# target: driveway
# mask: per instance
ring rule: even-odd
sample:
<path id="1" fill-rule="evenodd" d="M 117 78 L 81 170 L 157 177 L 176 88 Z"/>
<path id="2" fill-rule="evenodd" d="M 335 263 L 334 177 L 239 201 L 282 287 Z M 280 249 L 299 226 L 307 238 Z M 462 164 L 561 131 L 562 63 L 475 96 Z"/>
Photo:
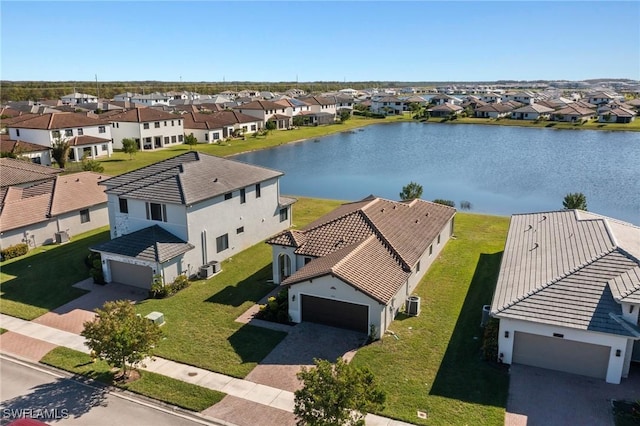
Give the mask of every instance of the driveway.
<path id="1" fill-rule="evenodd" d="M 104 285 L 99 285 L 93 284 L 92 279 L 87 279 L 73 286 L 84 289 L 90 292 L 61 306 L 33 320 L 34 322 L 77 334 L 83 330 L 83 322 L 90 321 L 95 317 L 94 309 L 103 306 L 106 301 L 112 301 L 126 299 L 134 301 L 140 301 L 148 298 L 148 291 L 134 287 L 116 283 L 111 283 Z"/>
<path id="2" fill-rule="evenodd" d="M 611 410 L 611 399 L 640 399 L 640 365 L 633 365 L 628 379 L 624 379 L 620 385 L 609 384 L 602 380 L 515 364 L 510 367 L 510 382 L 505 421 L 505 426 L 568 425 L 614 425 Z"/>
<path id="3" fill-rule="evenodd" d="M 245 379 L 257 383 L 293 392 L 302 387 L 295 375 L 302 366 L 312 366 L 314 358 L 326 359 L 333 362 L 339 357 L 345 357 L 348 361 L 352 358 L 356 351 L 367 339 L 366 335 L 358 332 L 307 322 L 303 322 L 291 328 L 288 334 L 259 365 L 254 368 Z"/>

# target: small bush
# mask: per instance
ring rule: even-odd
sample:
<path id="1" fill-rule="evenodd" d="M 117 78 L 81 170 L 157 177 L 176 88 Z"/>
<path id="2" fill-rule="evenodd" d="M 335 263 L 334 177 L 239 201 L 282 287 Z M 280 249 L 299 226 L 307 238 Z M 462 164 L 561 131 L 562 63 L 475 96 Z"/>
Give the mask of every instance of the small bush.
<path id="1" fill-rule="evenodd" d="M 190 286 L 190 282 L 188 278 L 184 275 L 180 275 L 170 284 L 165 285 L 160 277 L 155 276 L 150 290 L 150 294 L 152 298 L 159 298 L 157 299 L 165 298 L 171 296 L 175 294 L 181 290 L 186 288 Z"/>
<path id="2" fill-rule="evenodd" d="M 482 349 L 481 347 L 483 358 L 490 362 L 498 362 L 498 344 L 499 324 L 499 320 L 495 318 L 490 318 L 490 319 L 485 327 L 484 331 Z"/>
<path id="3" fill-rule="evenodd" d="M 288 313 L 288 289 L 283 289 L 276 296 L 269 297 L 266 305 L 261 305 L 256 317 L 263 320 L 288 324 L 291 320 Z"/>
<path id="4" fill-rule="evenodd" d="M 29 248 L 28 244 L 24 243 L 20 243 L 15 245 L 7 247 L 7 248 L 0 250 L 0 255 L 2 261 L 22 256 L 28 253 Z"/>
<path id="5" fill-rule="evenodd" d="M 451 200 L 441 199 L 436 199 L 432 201 L 435 203 L 445 205 L 451 207 L 455 207 L 455 202 Z"/>
<path id="6" fill-rule="evenodd" d="M 103 273 L 102 268 L 102 264 L 101 257 L 100 253 L 92 252 L 85 258 L 85 264 L 89 269 L 90 274 L 95 284 L 106 284 Z"/>

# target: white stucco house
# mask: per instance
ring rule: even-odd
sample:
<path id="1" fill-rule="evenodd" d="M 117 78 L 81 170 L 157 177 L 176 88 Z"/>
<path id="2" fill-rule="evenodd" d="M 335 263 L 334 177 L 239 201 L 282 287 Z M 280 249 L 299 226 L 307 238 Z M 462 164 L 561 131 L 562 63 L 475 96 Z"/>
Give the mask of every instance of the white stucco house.
<path id="1" fill-rule="evenodd" d="M 40 145 L 49 148 L 58 140 L 66 140 L 70 145 L 70 160 L 80 162 L 84 156 L 91 158 L 110 157 L 113 152 L 111 129 L 109 123 L 93 113 L 79 113 L 59 112 L 55 113 L 40 114 L 24 120 L 7 125 L 10 140 L 20 140 Z"/>
<path id="2" fill-rule="evenodd" d="M 292 126 L 293 109 L 290 105 L 277 103 L 272 101 L 264 100 L 255 100 L 257 101 L 248 102 L 233 108 L 237 112 L 255 117 L 265 123 L 270 122 L 275 123 L 277 129 L 283 130 L 288 129 Z"/>
<path id="3" fill-rule="evenodd" d="M 380 337 L 392 322 L 453 233 L 455 209 L 426 201 L 396 202 L 371 196 L 357 202 L 345 204 L 300 230 L 288 230 L 266 241 L 272 246 L 274 282 L 288 288 L 289 314 L 293 322 L 310 321 L 359 331 Z"/>
<path id="4" fill-rule="evenodd" d="M 393 115 L 401 115 L 406 108 L 404 101 L 394 96 L 385 96 L 381 97 L 375 97 L 371 99 L 371 104 L 370 111 L 376 114 Z"/>
<path id="5" fill-rule="evenodd" d="M 195 112 L 186 113 L 182 115 L 185 134 L 193 134 L 200 143 L 218 143 L 223 140 L 233 136 L 239 131 L 243 135 L 248 135 L 253 134 L 264 127 L 264 122 L 256 117 L 230 110 L 225 110 L 206 114 Z"/>
<path id="6" fill-rule="evenodd" d="M 135 140 L 140 151 L 145 151 L 159 149 L 184 142 L 184 137 L 183 118 L 179 115 L 166 112 L 151 108 L 142 107 L 132 109 L 125 112 L 111 115 L 107 118 L 110 122 L 111 132 L 115 149 L 122 149 L 122 139 L 129 138 Z"/>
<path id="7" fill-rule="evenodd" d="M 111 240 L 90 248 L 101 255 L 105 280 L 149 289 L 154 275 L 161 275 L 165 283 L 170 283 L 179 275 L 191 276 L 199 272 L 200 267 L 224 260 L 284 229 L 291 225 L 291 206 L 296 200 L 279 196 L 279 183 L 281 172 L 192 151 L 104 181 L 108 203 Z"/>
<path id="8" fill-rule="evenodd" d="M 628 375 L 631 359 L 640 360 L 640 330 L 638 318 L 640 307 L 640 228 L 614 219 L 579 210 L 566 210 L 551 212 L 512 215 L 490 314 L 500 320 L 498 359 L 505 364 L 517 363 L 593 377 L 617 384 Z"/>
<path id="9" fill-rule="evenodd" d="M 0 153 L 14 155 L 20 158 L 27 159 L 36 164 L 40 164 L 46 166 L 51 166 L 52 157 L 51 156 L 51 148 L 36 144 L 19 140 L 11 140 L 7 134 L 2 134 L 0 137 Z"/>
<path id="10" fill-rule="evenodd" d="M 32 248 L 57 242 L 66 242 L 75 235 L 108 225 L 107 198 L 100 183 L 107 176 L 91 172 L 81 172 L 67 175 L 53 175 L 44 173 L 42 177 L 47 178 L 29 185 L 14 185 L 0 190 L 0 247 L 6 247 L 25 242 Z M 3 162 L 3 173 L 12 173 L 10 166 Z M 24 175 L 26 171 L 21 169 L 20 174 Z M 26 162 L 19 161 L 35 167 Z"/>
<path id="11" fill-rule="evenodd" d="M 552 108 L 547 107 L 543 105 L 535 104 L 530 104 L 516 109 L 511 112 L 511 119 L 532 120 L 536 120 L 542 118 L 546 119 L 550 118 L 550 114 L 554 111 Z"/>
<path id="12" fill-rule="evenodd" d="M 60 98 L 64 105 L 75 105 L 89 103 L 94 103 L 98 102 L 97 96 L 75 92 L 64 96 Z"/>

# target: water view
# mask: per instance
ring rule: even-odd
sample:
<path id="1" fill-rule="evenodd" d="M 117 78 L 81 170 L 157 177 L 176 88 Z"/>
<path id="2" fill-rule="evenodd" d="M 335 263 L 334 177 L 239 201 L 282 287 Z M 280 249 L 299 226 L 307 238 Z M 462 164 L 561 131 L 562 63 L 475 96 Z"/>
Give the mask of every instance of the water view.
<path id="1" fill-rule="evenodd" d="M 517 213 L 560 209 L 565 195 L 569 192 L 583 192 L 587 197 L 588 210 L 640 225 L 640 133 L 541 129 L 498 126 L 395 123 L 367 127 L 322 138 L 236 156 L 238 160 L 281 170 L 286 174 L 281 180 L 281 193 L 295 195 L 356 201 L 370 194 L 397 200 L 402 187 L 412 180 L 424 187 L 423 199 L 443 198 L 454 201 L 459 209 L 460 201 L 470 201 L 473 212 L 506 215 Z"/>

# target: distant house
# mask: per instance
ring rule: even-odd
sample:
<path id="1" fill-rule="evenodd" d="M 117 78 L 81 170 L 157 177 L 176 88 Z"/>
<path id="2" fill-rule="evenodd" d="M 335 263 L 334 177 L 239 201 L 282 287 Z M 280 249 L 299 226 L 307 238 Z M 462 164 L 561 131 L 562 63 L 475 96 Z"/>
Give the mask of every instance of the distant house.
<path id="1" fill-rule="evenodd" d="M 274 103 L 281 105 L 285 107 L 290 108 L 291 114 L 294 118 L 298 114 L 311 111 L 310 105 L 305 102 L 298 99 L 292 98 L 285 98 L 278 100 L 274 101 Z"/>
<path id="2" fill-rule="evenodd" d="M 107 119 L 111 124 L 111 133 L 113 137 L 115 148 L 122 149 L 122 140 L 126 138 L 135 140 L 138 145 L 138 149 L 142 151 L 159 149 L 184 142 L 184 135 L 183 120 L 182 116 L 150 108 L 135 108 L 122 113 L 109 115 Z"/>
<path id="3" fill-rule="evenodd" d="M 484 102 L 491 103 L 498 103 L 502 102 L 503 95 L 496 93 L 486 93 L 481 96 L 481 100 Z"/>
<path id="4" fill-rule="evenodd" d="M 226 110 L 207 114 L 197 113 L 193 112 L 181 115 L 184 120 L 184 130 L 186 134 L 192 134 L 197 138 L 198 142 L 205 143 L 216 143 L 227 138 L 234 136 L 236 132 L 240 132 L 244 135 L 249 134 L 253 134 L 264 127 L 264 122 L 255 117 L 234 111 Z"/>
<path id="5" fill-rule="evenodd" d="M 180 275 L 190 276 L 199 273 L 201 266 L 207 266 L 214 262 L 220 262 L 261 241 L 291 226 L 291 205 L 295 200 L 280 196 L 279 185 L 280 172 L 193 151 L 189 151 L 183 154 L 104 181 L 108 203 L 111 240 L 90 248 L 101 255 L 105 280 L 149 289 L 154 275 L 160 275 L 166 284 Z"/>
<path id="6" fill-rule="evenodd" d="M 607 104 L 611 102 L 620 98 L 620 96 L 610 92 L 602 91 L 592 93 L 587 96 L 587 102 L 593 105 L 598 105 Z"/>
<path id="7" fill-rule="evenodd" d="M 574 210 L 512 215 L 490 314 L 500 320 L 498 339 L 498 358 L 505 364 L 517 363 L 603 379 L 610 383 L 618 383 L 628 375 L 631 359 L 640 360 L 640 326 L 638 313 L 640 309 L 640 227 L 589 212 Z"/>
<path id="8" fill-rule="evenodd" d="M 442 93 L 441 94 L 433 95 L 435 96 L 431 97 L 430 102 L 431 103 L 435 105 L 452 104 L 457 105 L 461 105 L 463 101 L 461 98 L 454 96 Z"/>
<path id="9" fill-rule="evenodd" d="M 51 148 L 36 144 L 19 140 L 11 140 L 7 134 L 2 134 L 0 140 L 0 153 L 10 156 L 15 156 L 19 158 L 28 158 L 32 163 L 41 164 L 45 166 L 51 166 Z"/>
<path id="10" fill-rule="evenodd" d="M 59 176 L 26 186 L 11 186 L 0 190 L 0 246 L 5 247 L 26 242 L 31 248 L 58 242 L 64 242 L 75 235 L 108 225 L 107 198 L 100 183 L 106 176 L 90 172 L 82 172 Z M 3 175 L 5 171 L 3 162 Z"/>
<path id="11" fill-rule="evenodd" d="M 157 92 L 146 95 L 137 94 L 131 97 L 130 101 L 139 104 L 146 106 L 165 105 L 169 105 L 172 98 L 173 97 L 162 93 Z"/>
<path id="12" fill-rule="evenodd" d="M 74 93 L 67 95 L 61 97 L 61 100 L 64 105 L 73 105 L 89 103 L 98 103 L 98 98 L 93 95 L 74 92 Z"/>
<path id="13" fill-rule="evenodd" d="M 611 109 L 604 109 L 598 112 L 598 121 L 605 123 L 629 123 L 635 120 L 636 114 L 635 112 L 629 109 L 621 107 L 616 107 Z"/>
<path id="14" fill-rule="evenodd" d="M 7 125 L 8 132 L 10 139 L 29 142 L 49 148 L 58 140 L 65 140 L 71 144 L 70 160 L 80 162 L 84 157 L 93 158 L 110 157 L 113 151 L 113 147 L 109 123 L 93 113 L 49 113 L 31 117 L 20 121 L 14 121 Z"/>
<path id="15" fill-rule="evenodd" d="M 571 104 L 566 107 L 556 111 L 551 114 L 551 118 L 555 121 L 574 122 L 586 120 L 590 119 L 596 116 L 596 113 L 593 109 L 581 107 L 574 104 Z"/>
<path id="16" fill-rule="evenodd" d="M 530 104 L 514 110 L 511 113 L 511 119 L 530 120 L 536 120 L 541 118 L 548 119 L 550 115 L 554 110 L 551 108 L 538 104 Z"/>
<path id="17" fill-rule="evenodd" d="M 507 101 L 514 101 L 519 102 L 526 105 L 530 105 L 535 103 L 537 97 L 535 93 L 530 91 L 523 91 L 519 92 L 508 92 L 504 93 L 502 98 L 502 102 Z"/>
<path id="18" fill-rule="evenodd" d="M 394 96 L 384 96 L 380 97 L 375 97 L 371 99 L 371 104 L 370 111 L 376 114 L 391 115 L 398 115 L 402 114 L 405 109 L 405 105 L 404 101 Z"/>
<path id="19" fill-rule="evenodd" d="M 440 105 L 427 109 L 432 117 L 449 117 L 453 115 L 458 115 L 464 110 L 461 106 L 450 103 L 447 103 Z"/>
<path id="20" fill-rule="evenodd" d="M 321 96 L 304 96 L 306 97 L 297 98 L 310 106 L 310 111 L 316 113 L 322 113 L 322 115 L 330 114 L 333 117 L 334 121 L 337 113 L 337 106 L 335 97 Z"/>
<path id="21" fill-rule="evenodd" d="M 0 158 L 0 166 L 1 170 L 0 177 L 0 190 L 4 191 L 9 187 L 29 187 L 41 183 L 54 180 L 56 176 L 64 171 L 58 168 L 49 167 L 17 159 L 7 158 Z"/>
<path id="22" fill-rule="evenodd" d="M 474 113 L 476 117 L 483 118 L 500 118 L 509 116 L 513 108 L 507 105 L 500 103 L 492 103 L 490 104 L 486 104 L 475 109 Z"/>
<path id="23" fill-rule="evenodd" d="M 453 233 L 455 209 L 426 201 L 396 202 L 371 196 L 358 202 L 345 204 L 300 230 L 292 229 L 275 236 L 266 242 L 272 246 L 273 281 L 288 288 L 289 300 L 289 315 L 293 322 L 314 322 L 351 329 L 379 337 L 385 332 Z"/>
<path id="24" fill-rule="evenodd" d="M 292 127 L 292 106 L 284 105 L 271 101 L 256 100 L 256 101 L 248 102 L 233 108 L 237 112 L 255 117 L 262 121 L 266 124 L 268 122 L 273 122 L 278 130 L 285 130 Z"/>

